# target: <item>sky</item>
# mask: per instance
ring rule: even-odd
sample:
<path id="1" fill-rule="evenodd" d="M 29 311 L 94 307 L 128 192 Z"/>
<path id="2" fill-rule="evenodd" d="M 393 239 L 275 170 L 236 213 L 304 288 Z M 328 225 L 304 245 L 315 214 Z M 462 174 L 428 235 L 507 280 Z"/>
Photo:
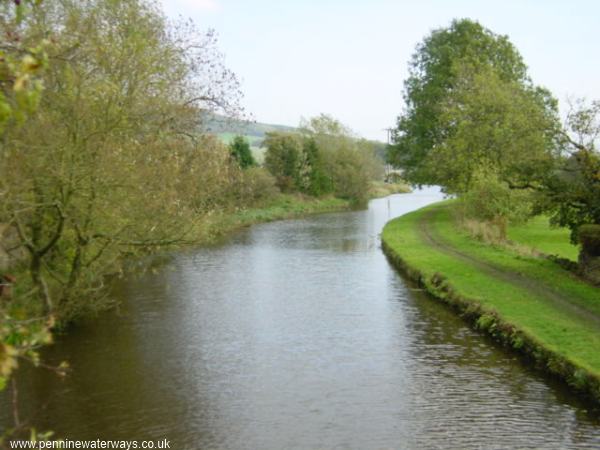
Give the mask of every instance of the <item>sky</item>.
<path id="1" fill-rule="evenodd" d="M 324 113 L 332 115 L 361 136 L 371 139 L 386 140 L 386 128 L 394 125 L 403 108 L 403 83 L 408 74 L 408 64 L 417 44 L 434 29 L 448 26 L 454 17 L 475 19 L 495 33 L 507 35 L 522 55 L 534 82 L 551 90 L 560 103 L 562 114 L 566 111 L 568 98 L 586 97 L 600 100 L 600 40 L 596 31 L 600 23 L 600 0 L 505 0 L 501 1 L 473 0 L 421 0 L 417 1 L 395 0 L 161 0 L 166 14 L 171 17 L 191 18 L 200 29 L 214 28 L 218 34 L 220 50 L 224 53 L 226 66 L 239 77 L 244 95 L 243 105 L 256 121 L 296 126 L 301 119 Z"/>

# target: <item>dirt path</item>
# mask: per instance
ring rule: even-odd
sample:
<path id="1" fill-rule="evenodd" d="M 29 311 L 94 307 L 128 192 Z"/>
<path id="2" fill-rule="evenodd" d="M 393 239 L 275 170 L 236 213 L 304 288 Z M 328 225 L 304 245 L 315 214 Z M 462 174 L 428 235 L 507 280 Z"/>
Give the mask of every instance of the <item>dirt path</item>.
<path id="1" fill-rule="evenodd" d="M 477 258 L 461 251 L 447 242 L 435 232 L 431 225 L 434 220 L 436 210 L 430 210 L 420 218 L 420 233 L 424 241 L 430 246 L 441 252 L 474 266 L 481 271 L 504 282 L 510 283 L 550 302 L 559 309 L 600 330 L 600 317 L 592 311 L 571 302 L 568 296 L 561 293 L 541 282 L 518 273 Z"/>

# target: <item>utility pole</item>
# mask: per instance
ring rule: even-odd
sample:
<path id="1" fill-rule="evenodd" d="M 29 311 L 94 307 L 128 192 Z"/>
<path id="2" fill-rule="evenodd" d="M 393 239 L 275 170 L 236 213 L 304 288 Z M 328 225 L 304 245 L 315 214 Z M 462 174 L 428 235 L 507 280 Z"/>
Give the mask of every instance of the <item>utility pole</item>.
<path id="1" fill-rule="evenodd" d="M 387 128 L 383 129 L 387 132 L 387 144 L 390 145 L 392 144 L 392 133 L 394 129 L 392 128 Z"/>
<path id="2" fill-rule="evenodd" d="M 391 170 L 391 166 L 386 162 L 384 165 L 384 175 L 386 183 L 389 179 L 389 177 Z M 387 128 L 383 129 L 387 132 L 387 142 L 388 146 L 393 144 L 392 143 L 392 138 L 393 128 Z"/>

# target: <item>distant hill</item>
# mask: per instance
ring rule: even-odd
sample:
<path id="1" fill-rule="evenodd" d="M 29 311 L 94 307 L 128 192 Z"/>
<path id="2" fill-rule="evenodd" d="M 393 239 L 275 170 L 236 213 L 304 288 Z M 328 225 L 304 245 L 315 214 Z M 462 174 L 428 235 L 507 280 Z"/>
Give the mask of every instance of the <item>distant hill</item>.
<path id="1" fill-rule="evenodd" d="M 234 137 L 239 135 L 243 136 L 249 141 L 253 154 L 258 161 L 262 162 L 264 155 L 264 150 L 261 146 L 267 132 L 291 132 L 296 131 L 296 128 L 289 126 L 274 124 L 269 124 L 249 121 L 245 121 L 214 114 L 207 114 L 203 119 L 203 128 L 205 132 L 216 135 L 226 144 L 230 143 Z"/>
<path id="2" fill-rule="evenodd" d="M 245 121 L 214 114 L 207 114 L 204 118 L 203 123 L 203 127 L 207 133 L 213 133 L 218 135 L 223 134 L 229 134 L 249 136 L 254 136 L 264 138 L 265 134 L 269 132 L 294 132 L 296 128 L 289 126 L 273 124 L 269 124 L 249 121 Z"/>

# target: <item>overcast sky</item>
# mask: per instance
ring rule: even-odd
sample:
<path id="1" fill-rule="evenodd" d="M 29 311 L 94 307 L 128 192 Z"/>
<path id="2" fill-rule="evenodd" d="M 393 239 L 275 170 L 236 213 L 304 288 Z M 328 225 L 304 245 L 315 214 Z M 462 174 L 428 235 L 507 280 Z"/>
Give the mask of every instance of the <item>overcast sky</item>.
<path id="1" fill-rule="evenodd" d="M 416 1 L 384 0 L 161 0 L 169 17 L 191 17 L 201 29 L 214 28 L 219 35 L 220 47 L 226 58 L 226 65 L 241 78 L 245 109 L 258 121 L 296 126 L 301 117 L 310 117 L 323 112 L 334 116 L 364 137 L 385 140 L 385 127 L 392 126 L 403 107 L 402 92 L 408 62 L 417 44 L 433 29 L 449 25 L 452 19 L 466 17 L 477 20 L 495 33 L 507 35 L 523 56 L 534 82 L 549 88 L 560 101 L 563 109 L 568 96 L 600 99 L 600 35 L 600 1 L 566 0 L 507 0 L 494 2 L 481 0 L 422 0 Z"/>

